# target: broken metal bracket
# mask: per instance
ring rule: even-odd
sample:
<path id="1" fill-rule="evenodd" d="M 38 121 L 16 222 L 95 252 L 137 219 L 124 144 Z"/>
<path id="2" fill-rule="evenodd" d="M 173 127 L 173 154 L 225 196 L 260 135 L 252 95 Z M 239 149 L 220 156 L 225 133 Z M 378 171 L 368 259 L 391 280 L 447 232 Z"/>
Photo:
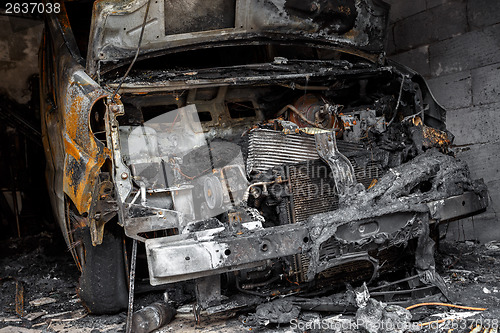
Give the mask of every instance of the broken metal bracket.
<path id="1" fill-rule="evenodd" d="M 200 278 L 195 280 L 195 290 L 197 302 L 198 306 L 202 309 L 205 309 L 209 307 L 214 306 L 220 305 L 222 301 L 221 286 L 221 279 L 219 274 L 214 275 Z"/>
<path id="2" fill-rule="evenodd" d="M 414 302 L 417 299 L 426 299 L 437 296 L 435 293 L 439 290 L 442 294 L 450 300 L 450 295 L 449 291 L 441 277 L 434 271 L 424 271 L 412 276 L 385 284 L 375 287 L 369 289 L 370 296 L 389 304 L 398 304 L 402 305 L 408 303 L 407 297 L 413 299 Z M 401 297 L 405 297 L 402 300 Z"/>
<path id="3" fill-rule="evenodd" d="M 441 222 L 447 222 L 462 218 L 481 211 L 485 209 L 488 205 L 488 198 L 487 193 L 466 192 L 457 196 L 449 197 L 445 199 L 434 201 L 427 203 L 430 213 L 431 218 L 438 220 Z"/>
<path id="4" fill-rule="evenodd" d="M 95 187 L 92 198 L 92 205 L 89 212 L 90 221 L 89 225 L 90 229 L 92 242 L 93 246 L 101 244 L 103 240 L 104 228 L 105 224 L 112 218 L 115 216 L 118 209 L 113 193 L 113 184 L 109 178 L 109 174 L 105 173 L 101 173 L 99 176 L 99 181 Z"/>
<path id="5" fill-rule="evenodd" d="M 425 284 L 431 284 L 437 287 L 449 301 L 451 296 L 449 290 L 441 276 L 436 272 L 436 268 L 434 256 L 435 244 L 434 240 L 430 237 L 429 218 L 429 214 L 422 214 L 419 223 L 421 226 L 421 232 L 418 238 L 417 247 L 415 253 L 415 265 L 417 272 L 419 272 L 421 282 Z"/>
<path id="6" fill-rule="evenodd" d="M 165 209 L 149 207 L 136 204 L 124 204 L 123 215 L 124 228 L 125 233 L 128 237 L 145 242 L 147 239 L 139 234 L 143 233 L 171 229 L 179 229 L 184 223 L 184 219 L 183 214 L 177 211 Z"/>
<path id="7" fill-rule="evenodd" d="M 385 214 L 347 223 L 344 223 L 334 227 L 323 226 L 313 233 L 318 236 L 311 239 L 313 250 L 308 252 L 310 261 L 307 272 L 307 281 L 312 281 L 317 274 L 330 268 L 350 262 L 359 261 L 367 261 L 371 263 L 375 269 L 371 279 L 375 278 L 378 270 L 378 261 L 368 254 L 371 249 L 378 248 L 380 249 L 396 245 L 406 244 L 409 240 L 417 237 L 421 232 L 421 226 L 417 223 L 419 215 L 417 212 L 399 212 L 391 214 Z M 340 251 L 324 251 L 329 248 L 335 248 Z"/>
<path id="8" fill-rule="evenodd" d="M 332 171 L 337 192 L 341 198 L 342 197 L 349 193 L 349 189 L 357 183 L 353 166 L 347 157 L 340 153 L 337 147 L 335 133 L 333 132 L 321 133 L 315 134 L 316 148 L 318 154 L 329 166 Z"/>
<path id="9" fill-rule="evenodd" d="M 107 145 L 112 149 L 113 163 L 114 168 L 113 173 L 113 179 L 116 186 L 117 198 L 120 202 L 124 202 L 130 193 L 132 189 L 131 175 L 130 171 L 124 163 L 121 156 L 121 151 L 119 139 L 119 127 L 116 117 L 124 114 L 124 105 L 119 101 L 113 101 L 110 97 L 106 102 L 106 109 L 105 124 L 107 140 Z"/>
<path id="10" fill-rule="evenodd" d="M 441 292 L 448 300 L 453 302 L 455 301 L 454 297 L 443 278 L 434 270 L 430 270 L 425 272 L 425 281 L 430 284 L 438 288 Z"/>
<path id="11" fill-rule="evenodd" d="M 314 269 L 310 269 L 311 271 L 310 273 L 309 270 L 307 276 L 310 282 L 314 277 L 311 273 L 312 271 L 317 272 L 321 272 L 333 267 L 341 265 L 347 263 L 358 261 L 366 261 L 372 264 L 373 268 L 373 273 L 368 283 L 369 284 L 372 280 L 378 276 L 379 265 L 379 261 L 371 256 L 366 252 L 359 252 L 357 253 L 351 253 L 335 258 L 331 259 L 327 261 L 321 261 Z"/>
<path id="12" fill-rule="evenodd" d="M 435 264 L 434 255 L 435 243 L 430 236 L 429 221 L 429 214 L 421 214 L 418 222 L 420 233 L 418 236 L 418 240 L 417 247 L 415 253 L 415 265 L 416 269 L 420 272 L 427 271 L 435 269 Z"/>

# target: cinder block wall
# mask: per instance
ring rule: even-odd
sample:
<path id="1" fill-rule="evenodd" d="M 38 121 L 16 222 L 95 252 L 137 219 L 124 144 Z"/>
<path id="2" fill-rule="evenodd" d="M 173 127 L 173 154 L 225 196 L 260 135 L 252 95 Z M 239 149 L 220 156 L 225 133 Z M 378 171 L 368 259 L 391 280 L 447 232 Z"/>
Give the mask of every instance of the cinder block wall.
<path id="1" fill-rule="evenodd" d="M 447 110 L 447 127 L 456 137 L 455 141 L 457 156 L 468 163 L 473 177 L 483 178 L 488 186 L 490 195 L 490 206 L 486 212 L 478 216 L 451 223 L 448 227 L 447 238 L 457 240 L 478 240 L 484 242 L 500 239 L 500 225 L 498 219 L 500 209 L 500 0 L 385 0 L 391 4 L 390 29 L 387 47 L 387 53 L 389 57 L 419 72 L 426 78 L 435 97 Z"/>

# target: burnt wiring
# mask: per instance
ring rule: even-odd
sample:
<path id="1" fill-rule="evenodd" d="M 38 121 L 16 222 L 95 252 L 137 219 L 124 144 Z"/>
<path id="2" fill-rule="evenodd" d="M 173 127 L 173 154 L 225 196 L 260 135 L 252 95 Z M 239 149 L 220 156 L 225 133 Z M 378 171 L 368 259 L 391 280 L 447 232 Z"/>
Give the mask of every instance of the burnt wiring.
<path id="1" fill-rule="evenodd" d="M 117 87 L 113 93 L 112 96 L 113 101 L 116 102 L 116 98 L 117 94 L 123 83 L 137 59 L 139 54 L 142 41 L 146 24 L 150 6 L 151 0 L 148 0 L 146 7 L 146 10 L 141 28 L 138 44 L 135 55 L 127 70 L 121 79 Z"/>
<path id="2" fill-rule="evenodd" d="M 428 302 L 426 303 L 421 303 L 406 307 L 406 310 L 410 310 L 418 307 L 425 306 L 443 306 L 461 309 L 465 310 L 478 311 L 483 311 L 487 310 L 486 308 L 482 308 L 465 306 L 458 305 L 446 303 L 432 302 Z"/>
<path id="3" fill-rule="evenodd" d="M 401 122 L 403 123 L 411 119 L 414 120 L 416 116 L 423 115 L 424 111 L 425 110 L 422 110 L 412 115 L 406 116 Z"/>
<path id="4" fill-rule="evenodd" d="M 418 307 L 427 306 L 442 306 L 460 309 L 466 310 L 477 311 L 483 311 L 487 310 L 487 308 L 483 308 L 464 306 L 446 303 L 434 302 L 425 302 L 427 303 L 422 303 L 416 304 L 406 307 L 406 310 L 410 310 Z M 442 323 L 450 319 L 442 319 L 421 323 L 419 323 L 418 326 L 423 327 L 436 324 Z"/>
<path id="5" fill-rule="evenodd" d="M 304 86 L 293 82 L 290 84 L 281 84 L 279 85 L 293 90 L 297 89 L 302 90 L 306 90 L 304 91 L 310 90 L 327 91 L 331 88 L 323 86 Z"/>
<path id="6" fill-rule="evenodd" d="M 399 108 L 401 100 L 403 87 L 405 82 L 405 77 L 406 76 L 402 75 L 402 79 L 399 92 L 398 98 L 395 109 L 394 110 L 393 115 L 391 119 L 388 124 L 387 123 L 386 129 L 390 127 L 390 126 L 396 118 L 397 112 Z"/>

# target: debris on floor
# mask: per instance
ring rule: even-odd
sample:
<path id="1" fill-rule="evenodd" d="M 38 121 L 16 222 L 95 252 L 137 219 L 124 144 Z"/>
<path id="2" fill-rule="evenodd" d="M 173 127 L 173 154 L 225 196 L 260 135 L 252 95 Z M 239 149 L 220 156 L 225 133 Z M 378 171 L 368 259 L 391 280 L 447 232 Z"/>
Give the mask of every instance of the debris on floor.
<path id="1" fill-rule="evenodd" d="M 138 333 L 148 333 L 154 330 L 166 325 L 171 322 L 175 315 L 176 311 L 174 307 L 164 302 L 155 302 L 134 313 L 132 319 L 131 332 Z"/>
<path id="2" fill-rule="evenodd" d="M 366 331 L 368 333 L 379 333 L 388 332 L 401 333 L 411 329 L 411 324 L 410 322 L 412 318 L 411 314 L 408 310 L 396 305 L 386 305 L 383 303 L 373 299 L 369 299 L 367 305 L 358 309 L 355 319 L 358 329 Z"/>
<path id="3" fill-rule="evenodd" d="M 42 311 L 38 312 L 33 312 L 26 315 L 23 317 L 29 321 L 32 321 L 37 319 L 41 317 L 47 313 L 45 311 Z"/>
<path id="4" fill-rule="evenodd" d="M 253 309 L 214 315 L 202 312 L 198 324 L 193 319 L 192 304 L 187 304 L 177 309 L 177 316 L 169 323 L 154 333 L 180 332 L 317 332 L 321 331 L 362 333 L 395 332 L 446 332 L 454 328 L 453 333 L 488 332 L 499 325 L 500 311 L 500 275 L 494 267 L 499 267 L 500 251 L 492 247 L 493 243 L 479 244 L 472 242 L 449 243 L 442 242 L 436 254 L 436 265 L 438 273 L 442 276 L 450 292 L 455 298 L 452 305 L 443 298 L 425 303 L 414 301 L 409 305 L 400 306 L 375 299 L 374 295 L 384 289 L 371 286 L 366 287 L 348 288 L 346 292 L 323 297 L 275 297 Z M 124 332 L 126 314 L 98 316 L 87 314 L 76 295 L 76 268 L 68 253 L 64 251 L 47 253 L 42 249 L 30 249 L 25 252 L 19 247 L 19 252 L 0 259 L 1 274 L 0 291 L 0 333 L 49 332 L 86 333 Z M 137 295 L 135 304 L 136 314 L 156 301 L 163 301 L 163 292 Z M 13 275 L 24 287 L 24 317 L 16 314 L 16 280 L 5 278 Z M 387 283 L 379 281 L 386 289 Z M 454 305 L 466 306 L 461 308 Z"/>
<path id="5" fill-rule="evenodd" d="M 29 304 L 36 307 L 40 306 L 57 302 L 57 300 L 53 298 L 49 297 L 44 297 L 40 298 L 30 301 Z"/>

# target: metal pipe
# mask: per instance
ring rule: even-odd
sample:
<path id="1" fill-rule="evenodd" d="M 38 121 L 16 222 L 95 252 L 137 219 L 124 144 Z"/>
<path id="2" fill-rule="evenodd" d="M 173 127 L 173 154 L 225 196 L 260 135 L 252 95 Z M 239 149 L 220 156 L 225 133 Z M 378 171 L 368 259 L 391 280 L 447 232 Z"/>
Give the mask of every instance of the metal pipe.
<path id="1" fill-rule="evenodd" d="M 131 262 L 130 272 L 129 287 L 128 308 L 126 326 L 126 333 L 131 333 L 132 327 L 133 305 L 134 300 L 135 278 L 136 261 L 137 253 L 137 240 L 133 239 Z"/>
<path id="2" fill-rule="evenodd" d="M 295 89 L 304 90 L 312 90 L 325 91 L 329 90 L 329 87 L 321 86 L 305 86 L 295 83 L 291 85 L 283 84 L 281 84 L 281 86 L 289 88 L 293 90 Z"/>
<path id="3" fill-rule="evenodd" d="M 140 182 L 140 186 L 141 200 L 141 204 L 142 206 L 146 206 L 147 201 L 146 196 L 146 187 L 144 183 L 145 182 Z"/>
<path id="4" fill-rule="evenodd" d="M 296 114 L 302 120 L 313 127 L 324 128 L 321 124 L 318 124 L 311 121 L 304 117 L 300 111 L 296 109 L 293 105 L 289 104 L 288 104 L 277 113 L 275 117 L 279 117 L 281 115 L 288 109 L 289 109 Z"/>

